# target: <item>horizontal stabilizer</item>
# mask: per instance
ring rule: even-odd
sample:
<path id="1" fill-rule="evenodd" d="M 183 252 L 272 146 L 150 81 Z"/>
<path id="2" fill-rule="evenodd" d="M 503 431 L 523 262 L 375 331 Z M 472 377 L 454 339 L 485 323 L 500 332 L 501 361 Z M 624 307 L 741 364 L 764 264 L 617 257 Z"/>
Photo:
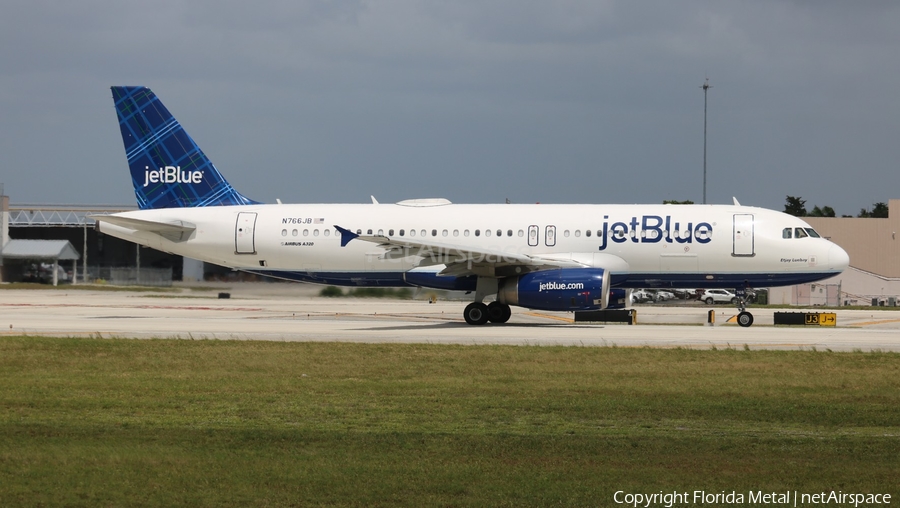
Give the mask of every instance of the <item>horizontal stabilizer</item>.
<path id="1" fill-rule="evenodd" d="M 194 224 L 183 221 L 159 222 L 112 215 L 89 215 L 88 217 L 98 221 L 107 223 L 126 228 L 158 234 L 174 242 L 186 241 L 196 228 Z"/>

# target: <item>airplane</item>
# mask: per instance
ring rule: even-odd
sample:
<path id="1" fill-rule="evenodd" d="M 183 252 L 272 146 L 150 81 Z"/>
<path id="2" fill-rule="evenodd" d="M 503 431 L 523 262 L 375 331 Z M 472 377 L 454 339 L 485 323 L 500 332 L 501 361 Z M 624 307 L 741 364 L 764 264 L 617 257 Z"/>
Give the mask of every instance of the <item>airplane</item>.
<path id="1" fill-rule="evenodd" d="M 735 198 L 733 205 L 454 204 L 442 198 L 412 199 L 394 203 L 324 204 L 265 204 L 249 199 L 233 188 L 151 90 L 140 86 L 112 86 L 112 92 L 139 210 L 94 216 L 99 232 L 163 251 L 243 271 L 281 279 L 344 286 L 415 287 L 466 291 L 475 295 L 462 313 L 468 324 L 505 323 L 510 319 L 512 306 L 549 311 L 576 311 L 623 308 L 629 304 L 630 290 L 637 288 L 734 288 L 738 295 L 738 323 L 745 328 L 754 322 L 743 295 L 746 288 L 783 286 L 812 282 L 839 274 L 850 264 L 846 251 L 819 235 L 802 219 L 776 211 L 740 205 Z"/>

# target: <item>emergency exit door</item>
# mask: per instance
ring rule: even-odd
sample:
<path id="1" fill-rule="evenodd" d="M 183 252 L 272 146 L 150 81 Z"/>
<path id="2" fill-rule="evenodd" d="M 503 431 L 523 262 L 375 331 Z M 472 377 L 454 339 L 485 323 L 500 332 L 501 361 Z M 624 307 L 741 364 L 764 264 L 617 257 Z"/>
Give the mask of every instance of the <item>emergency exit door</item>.
<path id="1" fill-rule="evenodd" d="M 733 221 L 733 256 L 754 256 L 754 216 L 751 214 L 735 214 Z"/>
<path id="2" fill-rule="evenodd" d="M 256 254 L 255 245 L 255 223 L 257 219 L 257 213 L 251 212 L 240 212 L 237 217 L 235 231 L 235 250 L 236 254 Z"/>

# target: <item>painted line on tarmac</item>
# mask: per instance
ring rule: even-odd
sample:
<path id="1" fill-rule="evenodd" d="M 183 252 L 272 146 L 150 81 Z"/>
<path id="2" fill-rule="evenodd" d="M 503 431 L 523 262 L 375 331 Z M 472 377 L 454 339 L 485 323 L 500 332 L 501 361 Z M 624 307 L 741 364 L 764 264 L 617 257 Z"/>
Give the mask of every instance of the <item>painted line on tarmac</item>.
<path id="1" fill-rule="evenodd" d="M 575 322 L 573 318 L 569 318 L 538 313 L 532 312 L 527 312 L 523 313 L 530 316 L 551 319 L 569 323 L 573 323 Z"/>
<path id="2" fill-rule="evenodd" d="M 856 327 L 861 327 L 874 325 L 885 324 L 896 323 L 900 322 L 900 319 L 888 319 L 886 320 L 877 320 L 852 324 L 847 326 Z"/>
<path id="3" fill-rule="evenodd" d="M 146 304 L 134 305 L 81 304 L 79 303 L 67 304 L 59 304 L 3 303 L 0 307 L 18 307 L 41 308 L 103 308 L 136 309 L 165 310 L 200 310 L 223 311 L 260 311 L 265 310 L 261 307 L 197 306 L 155 305 Z"/>

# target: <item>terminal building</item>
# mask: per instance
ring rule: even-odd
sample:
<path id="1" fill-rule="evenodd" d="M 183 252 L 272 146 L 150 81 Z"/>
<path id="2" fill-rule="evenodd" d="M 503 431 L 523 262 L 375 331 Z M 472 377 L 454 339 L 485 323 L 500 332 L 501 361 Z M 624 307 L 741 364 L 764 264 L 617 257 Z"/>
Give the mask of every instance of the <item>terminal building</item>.
<path id="1" fill-rule="evenodd" d="M 95 222 L 89 215 L 106 214 L 137 209 L 133 206 L 28 205 L 9 205 L 9 196 L 0 196 L 0 281 L 9 282 L 29 281 L 40 282 L 97 282 L 121 285 L 135 284 L 154 286 L 169 286 L 174 281 L 200 281 L 209 276 L 204 274 L 204 263 L 144 247 L 94 231 Z M 217 270 L 211 266 L 210 273 L 228 273 L 228 269 Z"/>
<path id="2" fill-rule="evenodd" d="M 799 305 L 900 305 L 900 206 L 900 199 L 891 199 L 889 203 L 889 218 L 845 218 L 807 217 L 803 218 L 822 236 L 841 246 L 850 256 L 850 267 L 838 276 L 815 283 L 781 288 L 774 288 L 769 291 L 769 302 Z"/>
<path id="3" fill-rule="evenodd" d="M 195 282 L 206 280 L 255 280 L 255 276 L 237 273 L 225 268 L 139 246 L 95 231 L 92 216 L 136 209 L 132 206 L 10 205 L 8 196 L 0 196 L 0 228 L 0 281 L 31 280 L 38 277 L 49 283 L 53 279 L 71 282 L 104 282 L 112 284 L 171 285 L 173 281 Z M 900 305 L 900 231 L 900 199 L 889 200 L 889 218 L 840 218 L 804 217 L 819 233 L 842 247 L 850 256 L 850 268 L 840 275 L 817 283 L 769 289 L 768 303 L 806 306 L 827 305 Z"/>

